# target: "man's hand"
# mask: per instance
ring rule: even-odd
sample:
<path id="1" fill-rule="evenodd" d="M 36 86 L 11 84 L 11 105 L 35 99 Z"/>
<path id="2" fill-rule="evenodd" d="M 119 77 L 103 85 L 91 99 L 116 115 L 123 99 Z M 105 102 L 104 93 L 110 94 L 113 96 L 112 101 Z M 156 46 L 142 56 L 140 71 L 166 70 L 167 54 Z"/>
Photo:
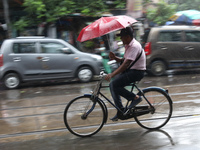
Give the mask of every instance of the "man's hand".
<path id="1" fill-rule="evenodd" d="M 111 60 L 115 60 L 116 58 L 115 54 L 114 53 L 110 51 L 109 56 L 109 57 Z"/>
<path id="2" fill-rule="evenodd" d="M 109 58 L 112 60 L 116 60 L 117 62 L 121 62 L 122 58 L 117 57 L 113 52 L 110 52 L 109 54 Z"/>
<path id="3" fill-rule="evenodd" d="M 105 80 L 110 81 L 112 77 L 112 73 L 109 73 L 111 74 L 107 74 L 105 77 Z"/>

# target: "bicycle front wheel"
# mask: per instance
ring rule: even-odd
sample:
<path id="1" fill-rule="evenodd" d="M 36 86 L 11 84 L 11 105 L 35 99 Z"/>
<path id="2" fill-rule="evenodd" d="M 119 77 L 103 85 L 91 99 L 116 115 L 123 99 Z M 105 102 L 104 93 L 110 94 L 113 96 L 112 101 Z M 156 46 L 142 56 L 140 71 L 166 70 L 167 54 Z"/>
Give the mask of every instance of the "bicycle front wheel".
<path id="1" fill-rule="evenodd" d="M 172 113 L 172 103 L 171 99 L 167 93 L 163 89 L 157 88 L 148 88 L 143 90 L 144 95 L 154 108 L 155 109 L 149 111 L 149 113 L 144 114 L 140 116 L 135 116 L 135 119 L 138 124 L 142 127 L 148 129 L 158 129 L 162 127 L 168 122 L 171 117 Z M 138 105 L 136 106 L 149 106 L 149 104 L 143 99 L 143 101 Z"/>
<path id="2" fill-rule="evenodd" d="M 91 96 L 85 96 L 87 95 L 79 97 L 78 97 L 69 102 L 64 112 L 64 122 L 67 128 L 72 134 L 82 137 L 92 136 L 93 135 L 100 131 L 100 130 L 103 126 L 105 121 L 105 111 L 104 107 L 101 102 L 100 102 L 97 100 L 93 100 L 92 101 Z"/>

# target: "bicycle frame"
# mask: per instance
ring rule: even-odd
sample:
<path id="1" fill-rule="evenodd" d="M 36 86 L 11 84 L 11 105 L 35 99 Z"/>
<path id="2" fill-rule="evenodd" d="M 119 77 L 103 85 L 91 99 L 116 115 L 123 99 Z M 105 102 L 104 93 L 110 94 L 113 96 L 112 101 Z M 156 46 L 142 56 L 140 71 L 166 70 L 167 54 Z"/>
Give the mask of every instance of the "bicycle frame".
<path id="1" fill-rule="evenodd" d="M 100 74 L 101 80 L 99 81 L 98 82 L 92 94 L 92 98 L 95 99 L 99 97 L 100 94 L 105 100 L 106 100 L 114 107 L 119 111 L 122 113 L 125 113 L 120 109 L 110 100 L 101 92 L 100 93 L 101 88 L 107 88 L 110 86 L 102 86 L 102 83 L 104 79 L 105 74 L 103 73 Z M 136 84 L 137 83 L 133 83 L 127 86 L 132 86 L 131 88 L 131 92 L 133 92 L 134 87 L 138 90 L 139 94 L 143 96 L 143 97 L 147 102 L 151 108 L 153 108 L 152 104 L 149 102 L 143 93 L 143 91 L 138 88 Z M 129 103 L 129 101 L 128 100 L 125 107 L 126 109 L 124 110 L 126 110 Z M 91 109 L 91 111 L 94 109 L 95 105 L 94 103 L 94 105 Z"/>

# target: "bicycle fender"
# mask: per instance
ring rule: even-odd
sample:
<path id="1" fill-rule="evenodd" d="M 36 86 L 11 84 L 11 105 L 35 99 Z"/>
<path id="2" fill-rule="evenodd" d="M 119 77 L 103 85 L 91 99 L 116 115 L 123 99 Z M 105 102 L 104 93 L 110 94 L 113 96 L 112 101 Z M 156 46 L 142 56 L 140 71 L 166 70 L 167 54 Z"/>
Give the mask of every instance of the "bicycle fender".
<path id="1" fill-rule="evenodd" d="M 93 95 L 91 94 L 84 94 L 84 96 L 91 97 Z"/>
<path id="2" fill-rule="evenodd" d="M 171 98 L 168 92 L 169 91 L 163 88 L 157 87 L 147 87 L 149 88 L 145 88 L 141 91 L 145 92 L 152 91 L 159 91 L 164 94 L 169 98 L 171 103 L 173 103 Z"/>

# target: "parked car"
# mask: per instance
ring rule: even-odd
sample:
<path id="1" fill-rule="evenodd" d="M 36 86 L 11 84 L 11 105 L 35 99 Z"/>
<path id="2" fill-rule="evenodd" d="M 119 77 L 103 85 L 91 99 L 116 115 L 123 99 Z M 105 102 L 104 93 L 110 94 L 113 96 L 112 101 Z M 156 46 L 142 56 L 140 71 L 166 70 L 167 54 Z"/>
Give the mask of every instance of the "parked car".
<path id="1" fill-rule="evenodd" d="M 53 39 L 42 37 L 20 37 L 12 39 L 8 39 L 4 41 L 0 50 L 0 78 L 6 88 L 11 89 L 16 88 L 20 86 L 22 82 L 33 81 L 38 80 L 61 79 L 78 78 L 82 82 L 88 82 L 92 79 L 93 75 L 98 75 L 103 68 L 102 61 L 102 57 L 94 54 L 84 53 L 78 50 L 74 47 L 68 43 L 60 39 Z"/>
<path id="2" fill-rule="evenodd" d="M 155 27 L 151 28 L 151 29 L 148 36 L 147 42 L 145 45 L 145 51 L 147 58 L 147 72 L 153 75 L 158 76 L 165 74 L 166 70 L 170 69 L 183 68 L 181 69 L 192 68 L 199 68 L 200 66 L 200 29 L 199 27 L 191 26 L 180 26 L 176 25 L 178 26 L 167 26 Z"/>

